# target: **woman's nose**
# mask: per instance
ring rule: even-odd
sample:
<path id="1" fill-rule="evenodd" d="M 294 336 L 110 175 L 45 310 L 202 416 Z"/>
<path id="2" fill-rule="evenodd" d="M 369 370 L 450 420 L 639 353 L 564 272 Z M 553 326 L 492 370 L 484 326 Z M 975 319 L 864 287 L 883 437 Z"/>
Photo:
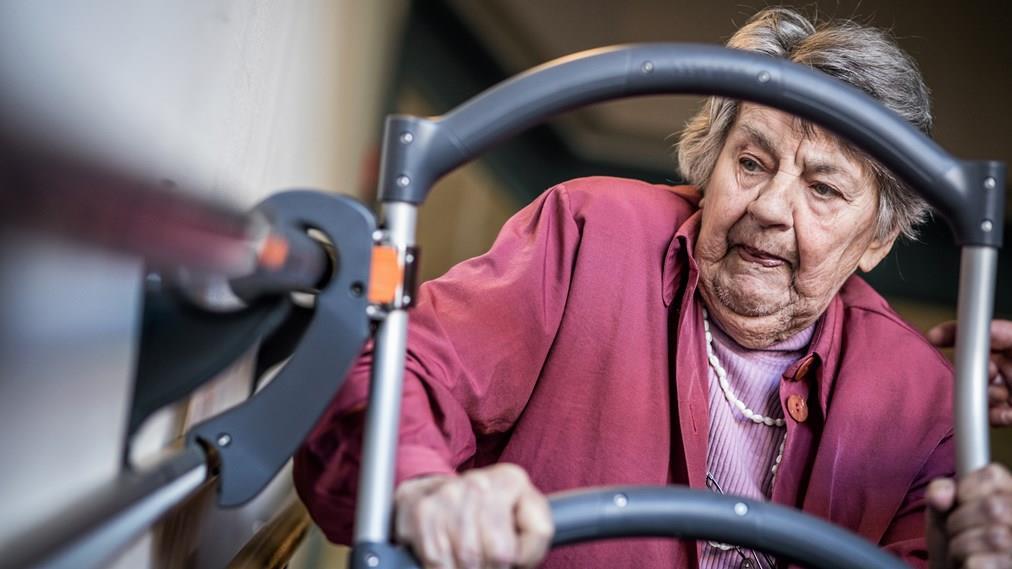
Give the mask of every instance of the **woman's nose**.
<path id="1" fill-rule="evenodd" d="M 793 210 L 790 197 L 792 186 L 798 183 L 797 176 L 780 171 L 761 187 L 753 200 L 747 208 L 747 212 L 763 227 L 772 228 L 789 229 L 793 224 Z"/>

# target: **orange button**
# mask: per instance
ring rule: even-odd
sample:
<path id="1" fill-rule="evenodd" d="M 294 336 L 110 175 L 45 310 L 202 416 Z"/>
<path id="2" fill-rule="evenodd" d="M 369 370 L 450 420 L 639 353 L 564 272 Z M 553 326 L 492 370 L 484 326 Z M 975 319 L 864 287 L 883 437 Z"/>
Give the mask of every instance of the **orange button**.
<path id="1" fill-rule="evenodd" d="M 795 421 L 800 423 L 806 421 L 808 417 L 808 409 L 806 400 L 798 394 L 791 394 L 787 400 L 787 409 L 789 414 Z"/>
<path id="2" fill-rule="evenodd" d="M 817 357 L 813 355 L 809 355 L 800 362 L 794 372 L 795 373 L 789 375 L 785 374 L 784 378 L 789 381 L 809 381 L 809 375 L 818 365 L 819 361 Z"/>

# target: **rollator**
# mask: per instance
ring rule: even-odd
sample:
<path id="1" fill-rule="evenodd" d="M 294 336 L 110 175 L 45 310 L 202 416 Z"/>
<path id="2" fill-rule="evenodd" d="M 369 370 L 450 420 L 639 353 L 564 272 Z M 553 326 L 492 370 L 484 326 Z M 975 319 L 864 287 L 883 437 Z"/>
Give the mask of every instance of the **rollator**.
<path id="1" fill-rule="evenodd" d="M 238 506 L 255 496 L 279 472 L 317 421 L 371 334 L 376 342 L 366 424 L 351 563 L 354 569 L 418 567 L 412 553 L 391 541 L 394 474 L 409 314 L 416 292 L 418 250 L 415 239 L 417 211 L 436 181 L 504 139 L 561 112 L 594 103 L 633 96 L 665 94 L 716 95 L 760 103 L 802 117 L 837 133 L 885 165 L 922 195 L 949 224 L 962 252 L 959 284 L 955 408 L 958 474 L 968 473 L 990 462 L 986 395 L 990 323 L 993 307 L 998 249 L 1002 243 L 1006 165 L 996 161 L 960 161 L 861 91 L 807 68 L 782 60 L 720 47 L 684 44 L 643 44 L 591 50 L 545 64 L 490 89 L 441 117 L 390 116 L 386 122 L 379 189 L 383 223 L 354 199 L 309 191 L 288 191 L 267 199 L 245 223 L 260 228 L 242 246 L 254 245 L 256 270 L 220 275 L 218 281 L 243 303 L 225 319 L 161 289 L 148 292 L 138 382 L 142 405 L 135 400 L 133 429 L 153 410 L 184 395 L 228 364 L 197 352 L 185 352 L 207 364 L 164 368 L 143 365 L 151 342 L 214 325 L 220 337 L 238 337 L 237 346 L 260 342 L 258 374 L 291 355 L 275 377 L 244 403 L 191 429 L 185 450 L 152 471 L 129 473 L 129 481 L 45 539 L 22 550 L 20 567 L 97 567 L 167 510 L 213 479 L 220 507 Z M 550 496 L 556 547 L 620 537 L 659 537 L 717 541 L 761 551 L 803 566 L 834 569 L 903 568 L 902 561 L 850 532 L 791 508 L 676 486 L 583 488 Z M 314 294 L 311 309 L 293 303 L 289 293 L 298 290 Z M 171 394 L 158 389 L 172 375 L 191 378 Z M 308 228 L 322 233 L 327 246 L 306 237 Z"/>

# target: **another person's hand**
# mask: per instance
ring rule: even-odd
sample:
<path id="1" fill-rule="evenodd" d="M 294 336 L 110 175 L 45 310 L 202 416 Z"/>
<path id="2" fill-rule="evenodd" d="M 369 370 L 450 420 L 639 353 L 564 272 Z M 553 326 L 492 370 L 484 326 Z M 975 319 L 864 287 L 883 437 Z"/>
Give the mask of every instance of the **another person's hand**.
<path id="1" fill-rule="evenodd" d="M 927 491 L 928 513 L 928 541 L 930 569 L 1012 569 L 1012 476 L 1004 466 L 992 464 L 964 477 L 957 483 L 950 479 L 939 479 L 932 482 Z"/>
<path id="2" fill-rule="evenodd" d="M 991 359 L 989 369 L 990 383 L 988 393 L 990 409 L 989 417 L 993 426 L 1012 426 L 1012 321 L 1004 320 L 993 320 L 991 328 Z M 955 343 L 956 321 L 951 321 L 939 325 L 928 331 L 927 337 L 930 342 L 940 348 L 952 347 Z"/>
<path id="3" fill-rule="evenodd" d="M 540 562 L 547 552 L 554 530 L 547 498 L 533 486 L 524 470 L 513 464 L 498 464 L 486 468 L 471 470 L 459 476 L 436 476 L 407 480 L 400 484 L 395 495 L 395 532 L 399 542 L 410 545 L 426 569 L 453 569 L 531 567 Z"/>

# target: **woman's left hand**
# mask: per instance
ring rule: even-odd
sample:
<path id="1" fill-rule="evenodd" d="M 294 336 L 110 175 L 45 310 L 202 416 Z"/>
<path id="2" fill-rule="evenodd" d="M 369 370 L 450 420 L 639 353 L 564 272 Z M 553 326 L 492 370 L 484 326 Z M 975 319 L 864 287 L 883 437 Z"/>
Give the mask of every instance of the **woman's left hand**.
<path id="1" fill-rule="evenodd" d="M 932 482 L 927 491 L 929 567 L 933 569 L 1012 569 L 1012 476 L 1003 465 L 992 464 L 962 477 L 958 483 L 950 479 L 939 479 Z"/>
<path id="2" fill-rule="evenodd" d="M 1004 320 L 993 320 L 991 327 L 991 358 L 989 368 L 990 385 L 988 391 L 990 410 L 989 416 L 992 426 L 1012 426 L 1012 321 Z M 940 348 L 952 347 L 955 343 L 956 321 L 951 321 L 939 325 L 928 331 L 927 338 L 931 343 Z"/>

